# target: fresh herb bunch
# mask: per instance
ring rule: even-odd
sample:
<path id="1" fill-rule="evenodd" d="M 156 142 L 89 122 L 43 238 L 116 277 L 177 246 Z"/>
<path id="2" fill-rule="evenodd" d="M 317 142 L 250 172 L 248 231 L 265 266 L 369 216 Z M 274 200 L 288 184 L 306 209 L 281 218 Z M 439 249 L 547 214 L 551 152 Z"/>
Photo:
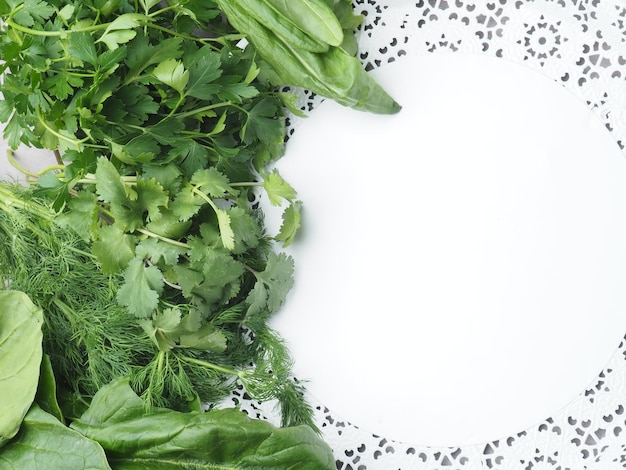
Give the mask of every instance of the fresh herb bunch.
<path id="1" fill-rule="evenodd" d="M 4 251 L 3 275 L 34 298 L 58 324 L 49 319 L 47 350 L 73 392 L 87 399 L 113 376 L 132 372 L 134 386 L 148 404 L 180 409 L 197 399 L 210 400 L 223 395 L 237 378 L 254 398 L 280 400 L 285 424 L 310 421 L 310 410 L 301 396 L 301 387 L 289 379 L 291 363 L 281 339 L 266 326 L 268 317 L 281 306 L 293 281 L 293 260 L 274 251 L 262 223 L 262 215 L 249 204 L 256 188 L 264 188 L 273 204 L 289 201 L 284 227 L 275 238 L 289 244 L 299 221 L 296 193 L 277 173 L 264 170 L 266 164 L 284 153 L 284 107 L 296 99 L 257 79 L 259 71 L 252 54 L 236 46 L 241 37 L 222 18 L 211 2 L 190 1 L 167 5 L 153 1 L 0 1 L 2 72 L 0 120 L 7 122 L 4 135 L 13 149 L 21 144 L 55 150 L 60 157 L 59 164 L 38 174 L 33 194 L 39 202 L 33 204 L 29 193 L 2 191 L 4 247 L 22 242 L 22 250 Z M 26 208 L 20 219 L 8 209 L 17 205 Z M 127 349 L 135 335 L 136 349 Z M 75 341 L 73 352 L 66 341 Z M 24 222 L 30 229 L 18 230 Z"/>
<path id="2" fill-rule="evenodd" d="M 101 0 L 73 1 L 8 0 L 0 3 L 0 16 L 4 22 L 0 50 L 3 64 L 0 72 L 7 71 L 1 90 L 4 98 L 0 107 L 0 116 L 6 124 L 5 137 L 14 149 L 19 143 L 59 150 L 66 165 L 66 177 L 70 180 L 95 169 L 98 155 L 110 156 L 125 173 L 143 166 L 160 166 L 172 162 L 189 177 L 198 169 L 211 165 L 240 180 L 244 161 L 265 162 L 283 154 L 282 106 L 291 98 L 256 80 L 259 70 L 252 56 L 236 46 L 240 36 L 225 23 L 211 1 L 180 2 L 161 8 L 158 1 Z"/>
<path id="3" fill-rule="evenodd" d="M 26 292 L 44 312 L 44 351 L 49 355 L 63 391 L 66 416 L 77 417 L 96 392 L 114 379 L 127 376 L 147 405 L 182 410 L 197 408 L 201 400 L 215 402 L 224 398 L 240 380 L 251 396 L 260 400 L 279 399 L 283 413 L 283 425 L 305 423 L 311 426 L 309 405 L 302 399 L 302 386 L 291 379 L 291 362 L 288 351 L 279 337 L 267 326 L 268 302 L 280 302 L 291 282 L 291 260 L 270 250 L 270 244 L 264 243 L 253 263 L 268 260 L 248 277 L 253 289 L 242 289 L 247 295 L 235 298 L 220 308 L 208 309 L 186 301 L 177 289 L 165 289 L 160 294 L 159 305 L 152 314 L 143 319 L 136 319 L 116 299 L 124 288 L 135 285 L 121 275 L 108 275 L 102 269 L 89 244 L 72 230 L 56 223 L 57 214 L 47 204 L 22 187 L 3 184 L 0 189 L 0 279 L 12 289 Z"/>
<path id="4" fill-rule="evenodd" d="M 346 32 L 359 23 L 344 0 L 299 1 L 254 0 L 254 14 L 235 0 L 187 0 L 174 2 L 154 0 L 0 0 L 0 121 L 7 123 L 3 135 L 13 149 L 23 144 L 56 152 L 58 164 L 32 175 L 34 190 L 25 192 L 4 185 L 0 190 L 0 235 L 3 246 L 0 274 L 44 308 L 47 325 L 46 351 L 72 394 L 88 401 L 99 388 L 113 378 L 126 375 L 147 404 L 182 409 L 196 406 L 199 400 L 217 400 L 238 380 L 258 400 L 279 399 L 285 424 L 311 423 L 311 410 L 302 397 L 302 387 L 291 379 L 291 362 L 283 341 L 268 326 L 268 319 L 282 305 L 293 282 L 293 260 L 274 250 L 274 241 L 290 244 L 300 224 L 300 205 L 295 190 L 267 165 L 284 154 L 285 112 L 300 113 L 295 95 L 279 91 L 281 85 L 303 86 L 346 105 L 374 112 L 398 112 L 399 106 L 364 72 L 355 56 L 355 38 Z M 262 214 L 251 204 L 257 190 L 264 190 L 271 204 L 285 206 L 282 228 L 273 237 L 265 233 Z M 306 17 L 311 10 L 321 13 L 319 21 Z M 245 37 L 251 44 L 240 48 Z"/>

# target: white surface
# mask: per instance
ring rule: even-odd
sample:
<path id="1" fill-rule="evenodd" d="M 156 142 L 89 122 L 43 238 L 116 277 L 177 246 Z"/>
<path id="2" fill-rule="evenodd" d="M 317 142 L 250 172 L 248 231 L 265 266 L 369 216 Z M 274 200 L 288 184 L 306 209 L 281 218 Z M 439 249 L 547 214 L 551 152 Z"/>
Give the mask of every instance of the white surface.
<path id="1" fill-rule="evenodd" d="M 563 407 L 593 381 L 615 350 L 626 329 L 626 167 L 616 143 L 586 107 L 557 84 L 523 66 L 493 58 L 458 53 L 422 56 L 383 66 L 375 75 L 405 108 L 397 116 L 372 116 L 326 102 L 298 127 L 278 168 L 304 201 L 304 231 L 289 251 L 296 257 L 296 287 L 274 324 L 290 343 L 299 377 L 309 379 L 308 390 L 339 417 L 386 438 L 423 445 L 462 445 L 498 439 L 523 430 Z"/>
<path id="2" fill-rule="evenodd" d="M 24 146 L 20 146 L 14 153 L 14 158 L 19 165 L 23 168 L 34 173 L 37 173 L 48 166 L 56 164 L 54 153 L 51 150 L 31 148 Z M 25 181 L 25 175 L 19 170 L 12 166 L 6 157 L 9 146 L 7 142 L 2 138 L 2 133 L 5 127 L 5 123 L 0 123 L 0 181 Z"/>

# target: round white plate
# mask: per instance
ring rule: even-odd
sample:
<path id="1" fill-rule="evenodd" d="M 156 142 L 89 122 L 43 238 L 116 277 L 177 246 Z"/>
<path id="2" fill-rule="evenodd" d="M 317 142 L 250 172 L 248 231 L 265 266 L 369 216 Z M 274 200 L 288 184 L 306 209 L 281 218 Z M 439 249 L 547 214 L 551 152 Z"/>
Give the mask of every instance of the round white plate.
<path id="1" fill-rule="evenodd" d="M 485 56 L 458 53 L 407 57 L 374 71 L 376 77 L 404 107 L 396 116 L 376 116 L 324 102 L 297 128 L 277 169 L 298 191 L 303 204 L 303 230 L 288 251 L 296 260 L 296 285 L 273 325 L 285 336 L 294 355 L 298 377 L 309 380 L 308 391 L 334 413 L 357 426 L 391 439 L 423 445 L 459 446 L 497 439 L 528 428 L 566 405 L 595 379 L 614 351 L 626 328 L 626 165 L 616 142 L 585 105 L 556 83 L 522 65 Z M 276 212 L 266 206 L 270 230 L 277 231 Z"/>

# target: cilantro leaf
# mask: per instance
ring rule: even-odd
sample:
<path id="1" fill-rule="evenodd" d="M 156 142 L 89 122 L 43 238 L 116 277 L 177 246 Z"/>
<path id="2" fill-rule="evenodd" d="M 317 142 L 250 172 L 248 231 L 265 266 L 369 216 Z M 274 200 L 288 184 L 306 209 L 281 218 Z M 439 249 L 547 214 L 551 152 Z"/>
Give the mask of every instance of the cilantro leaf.
<path id="1" fill-rule="evenodd" d="M 65 100 L 74 90 L 70 84 L 67 74 L 59 73 L 58 74 L 54 74 L 50 77 L 48 79 L 46 83 L 47 91 L 52 94 L 56 98 L 61 100 Z"/>
<path id="2" fill-rule="evenodd" d="M 225 351 L 227 346 L 227 339 L 223 332 L 212 324 L 206 324 L 199 330 L 183 334 L 181 333 L 179 337 L 180 347 L 199 349 L 205 351 L 210 351 L 214 353 L 220 353 Z"/>
<path id="3" fill-rule="evenodd" d="M 270 203 L 275 206 L 280 206 L 284 200 L 291 201 L 297 196 L 297 194 L 294 188 L 282 178 L 277 169 L 273 169 L 273 171 L 268 173 L 266 172 L 262 173 L 263 179 L 262 185 L 268 196 Z"/>
<path id="4" fill-rule="evenodd" d="M 114 50 L 107 51 L 103 53 L 98 56 L 97 65 L 99 68 L 100 73 L 113 73 L 115 69 L 117 69 L 125 57 L 127 53 L 127 48 L 125 45 Z"/>
<path id="5" fill-rule="evenodd" d="M 248 304 L 248 316 L 253 317 L 256 315 L 264 316 L 275 312 L 281 307 L 285 300 L 288 293 L 293 285 L 293 279 L 294 265 L 293 258 L 283 253 L 278 253 L 271 252 L 268 256 L 268 260 L 264 270 L 256 274 L 257 280 L 254 287 L 250 292 L 246 300 Z"/>
<path id="6" fill-rule="evenodd" d="M 124 283 L 117 293 L 117 299 L 120 304 L 127 306 L 130 313 L 140 318 L 148 318 L 158 306 L 159 302 L 159 296 L 163 289 L 163 283 L 161 271 L 155 266 L 146 266 L 142 258 L 134 258 L 129 262 L 124 274 Z"/>
<path id="7" fill-rule="evenodd" d="M 216 209 L 215 212 L 217 216 L 218 224 L 220 231 L 221 238 L 223 246 L 227 249 L 232 251 L 235 247 L 235 235 L 231 225 L 231 221 L 230 216 L 228 212 L 222 209 Z"/>
<path id="8" fill-rule="evenodd" d="M 56 223 L 65 227 L 70 227 L 85 240 L 91 240 L 96 229 L 98 214 L 98 207 L 96 195 L 94 193 L 86 191 L 79 191 L 76 196 L 70 199 L 67 203 L 68 210 L 65 211 L 57 216 Z"/>
<path id="9" fill-rule="evenodd" d="M 113 164 L 109 160 L 104 157 L 100 157 L 97 161 L 97 168 L 95 173 L 96 179 L 96 191 L 101 200 L 115 204 L 124 203 L 127 199 L 127 191 L 126 187 L 122 181 L 119 173 Z"/>
<path id="10" fill-rule="evenodd" d="M 161 215 L 161 208 L 167 207 L 169 200 L 169 196 L 155 179 L 151 178 L 140 178 L 137 182 L 135 189 L 137 193 L 137 198 L 136 203 L 142 211 L 146 211 L 148 215 L 148 220 L 157 220 Z"/>
<path id="11" fill-rule="evenodd" d="M 161 241 L 155 238 L 148 238 L 141 241 L 136 247 L 136 253 L 137 257 L 150 260 L 153 264 L 165 263 L 172 266 L 177 264 L 180 256 L 184 254 L 185 249 Z"/>
<path id="12" fill-rule="evenodd" d="M 203 204 L 203 200 L 195 193 L 192 187 L 187 187 L 180 190 L 171 204 L 170 207 L 175 215 L 177 216 L 180 221 L 185 221 L 190 219 L 199 211 Z"/>
<path id="13" fill-rule="evenodd" d="M 149 38 L 140 31 L 135 38 L 128 44 L 129 51 L 125 62 L 128 68 L 126 80 L 128 84 L 143 73 L 151 65 L 157 64 L 170 58 L 176 59 L 181 57 L 183 53 L 181 49 L 182 39 L 177 37 L 164 39 L 155 44 L 151 42 Z"/>
<path id="14" fill-rule="evenodd" d="M 206 167 L 209 159 L 209 152 L 207 148 L 192 139 L 189 139 L 171 149 L 168 153 L 168 160 L 176 160 L 181 169 L 188 175 L 190 176 L 199 169 Z"/>
<path id="15" fill-rule="evenodd" d="M 133 125 L 137 126 L 142 124 L 148 120 L 150 116 L 156 114 L 159 108 L 158 104 L 150 94 L 147 86 L 136 84 L 131 84 L 117 89 L 114 96 L 117 100 L 118 106 L 123 109 L 124 113 L 128 116 L 124 118 L 123 122 L 128 125 Z"/>
<path id="16" fill-rule="evenodd" d="M 117 272 L 126 268 L 131 259 L 135 257 L 135 237 L 125 233 L 115 224 L 111 225 L 106 225 L 99 230 L 99 238 L 93 243 L 92 248 L 93 253 L 98 259 L 104 272 L 108 274 L 112 274 Z"/>
<path id="17" fill-rule="evenodd" d="M 274 238 L 278 241 L 282 241 L 284 247 L 289 246 L 295 237 L 297 232 L 301 225 L 301 208 L 302 204 L 301 201 L 295 201 L 288 206 L 283 212 L 282 217 L 282 223 L 280 227 L 279 232 Z"/>
<path id="18" fill-rule="evenodd" d="M 214 167 L 203 169 L 195 172 L 191 179 L 191 183 L 210 196 L 220 198 L 227 194 L 236 194 L 236 191 L 230 186 L 228 178 L 222 173 Z"/>
<path id="19" fill-rule="evenodd" d="M 261 228 L 252 216 L 241 207 L 232 207 L 228 212 L 230 217 L 230 221 L 234 236 L 234 247 L 231 251 L 236 254 L 242 253 L 251 248 L 255 248 L 259 245 L 262 233 L 261 232 Z"/>
<path id="20" fill-rule="evenodd" d="M 37 23 L 41 24 L 45 20 L 51 17 L 55 13 L 56 9 L 43 0 L 24 0 L 22 7 L 13 17 L 13 20 L 17 23 L 23 26 L 30 27 L 34 26 Z"/>
<path id="21" fill-rule="evenodd" d="M 13 112 L 13 108 L 10 103 L 6 100 L 1 100 L 0 98 L 0 122 L 4 122 L 8 121 Z"/>

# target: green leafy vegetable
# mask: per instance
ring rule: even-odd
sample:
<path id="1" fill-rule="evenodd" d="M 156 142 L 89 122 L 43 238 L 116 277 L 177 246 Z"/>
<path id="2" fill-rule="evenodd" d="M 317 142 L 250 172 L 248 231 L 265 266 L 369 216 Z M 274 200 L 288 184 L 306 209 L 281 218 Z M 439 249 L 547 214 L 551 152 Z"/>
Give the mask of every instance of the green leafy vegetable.
<path id="1" fill-rule="evenodd" d="M 24 417 L 31 405 L 36 393 L 42 356 L 42 349 L 41 345 L 43 316 L 40 308 L 33 304 L 27 295 L 22 292 L 5 290 L 0 292 L 0 387 L 3 397 L 0 401 L 0 447 L 16 434 Z"/>
<path id="2" fill-rule="evenodd" d="M 303 387 L 291 377 L 292 360 L 283 342 L 268 326 L 267 320 L 282 304 L 293 282 L 293 263 L 290 257 L 272 252 L 268 243 L 255 239 L 260 245 L 236 259 L 216 241 L 216 247 L 207 246 L 205 241 L 215 236 L 216 227 L 204 230 L 202 236 L 187 241 L 185 247 L 172 247 L 158 238 L 146 237 L 139 242 L 126 271 L 111 275 L 102 270 L 87 241 L 70 228 L 55 223 L 55 213 L 25 188 L 0 186 L 0 277 L 9 279 L 14 288 L 29 292 L 34 302 L 44 309 L 44 349 L 61 380 L 60 401 L 66 416 L 76 416 L 75 405 L 88 402 L 102 386 L 119 377 L 131 377 L 131 383 L 147 405 L 183 410 L 192 408 L 198 399 L 213 403 L 220 401 L 239 383 L 243 384 L 251 397 L 261 400 L 279 399 L 284 425 L 305 423 L 313 427 L 310 408 L 303 397 Z M 255 221 L 239 215 L 234 219 L 246 227 Z M 135 307 L 150 309 L 149 314 L 126 307 L 126 299 Z M 143 294 L 157 292 L 156 308 L 151 297 L 146 301 Z M 243 239 L 236 242 L 245 246 L 254 245 L 250 240 Z M 203 178 L 197 184 L 216 180 Z M 158 268 L 162 274 L 151 278 Z M 128 286 L 144 290 L 134 292 Z"/>
<path id="3" fill-rule="evenodd" d="M 283 85 L 298 85 L 354 108 L 383 113 L 398 112 L 399 106 L 363 69 L 354 55 L 357 43 L 351 31 L 359 21 L 343 1 L 234 0 L 166 2 L 154 0 L 0 0 L 0 121 L 5 122 L 4 136 L 13 150 L 22 144 L 55 151 L 58 163 L 30 176 L 30 190 L 0 183 L 0 278 L 5 286 L 28 295 L 44 327 L 12 328 L 11 316 L 0 316 L 0 338 L 31 334 L 20 346 L 1 349 L 0 362 L 25 365 L 19 374 L 0 377 L 0 384 L 18 398 L 0 404 L 0 444 L 12 439 L 0 456 L 1 462 L 34 468 L 40 461 L 73 469 L 82 457 L 86 468 L 109 468 L 93 438 L 104 446 L 113 468 L 180 468 L 181 461 L 195 468 L 334 468 L 333 457 L 317 436 L 302 384 L 293 379 L 291 358 L 282 338 L 268 326 L 268 318 L 282 306 L 293 283 L 293 259 L 275 251 L 274 240 L 288 246 L 300 225 L 300 205 L 296 191 L 276 172 L 265 168 L 284 153 L 286 111 L 301 115 L 293 95 L 280 90 Z M 279 400 L 284 430 L 253 421 L 232 410 L 196 414 L 200 401 L 214 405 L 241 383 L 254 400 Z M 279 234 L 267 235 L 259 209 L 252 202 L 256 191 L 264 191 L 273 205 L 285 207 Z M 89 409 L 73 426 L 91 439 L 64 428 L 55 418 L 73 420 Z M 13 437 L 37 390 L 37 404 L 32 406 L 17 436 Z M 46 461 L 54 446 L 63 453 Z M 245 36 L 254 47 L 239 47 Z"/>
<path id="4" fill-rule="evenodd" d="M 47 413 L 34 404 L 27 413 L 19 433 L 6 447 L 0 449 L 0 469 L 5 470 L 24 469 L 55 468 L 102 470 L 109 470 L 110 467 L 103 449 L 98 443 L 69 428 L 53 416 Z"/>
<path id="5" fill-rule="evenodd" d="M 360 110 L 377 113 L 390 114 L 398 112 L 401 107 L 370 75 L 366 73 L 358 59 L 352 54 L 353 50 L 347 50 L 340 46 L 344 39 L 342 27 L 335 13 L 323 2 L 298 1 L 289 3 L 265 0 L 254 0 L 247 2 L 236 0 L 217 0 L 218 4 L 235 28 L 244 34 L 259 54 L 272 69 L 276 81 L 285 84 L 302 87 L 347 106 Z M 274 22 L 268 21 L 259 11 L 268 4 L 285 9 L 280 11 L 288 17 L 288 21 L 297 20 L 299 27 L 296 31 L 286 32 Z M 302 44 L 300 36 L 304 35 L 313 40 L 317 35 L 312 30 L 326 33 L 325 37 L 331 40 L 324 48 L 308 47 Z M 325 18 L 334 17 L 332 22 L 325 21 L 322 17 L 311 14 L 312 7 Z M 321 23 L 328 28 L 317 26 L 309 28 L 306 23 L 317 25 Z M 282 26 L 286 22 L 277 20 Z M 328 38 L 328 33 L 335 38 Z M 298 7 L 290 6 L 298 3 Z"/>
<path id="6" fill-rule="evenodd" d="M 44 354 L 42 361 L 38 386 L 37 392 L 35 398 L 36 404 L 42 408 L 42 410 L 52 415 L 61 422 L 64 422 L 64 417 L 57 398 L 57 386 L 52 365 L 49 356 Z"/>
<path id="7" fill-rule="evenodd" d="M 95 397 L 89 409 L 71 425 L 73 429 L 98 442 L 105 450 L 112 467 L 116 469 L 137 469 L 142 468 L 161 469 L 196 468 L 253 469 L 270 468 L 274 470 L 289 469 L 315 470 L 334 469 L 335 463 L 331 450 L 310 428 L 303 426 L 278 429 L 263 421 L 250 419 L 242 412 L 232 409 L 182 413 L 168 410 L 155 410 L 146 414 L 143 402 L 131 389 L 123 378 L 102 389 Z"/>

